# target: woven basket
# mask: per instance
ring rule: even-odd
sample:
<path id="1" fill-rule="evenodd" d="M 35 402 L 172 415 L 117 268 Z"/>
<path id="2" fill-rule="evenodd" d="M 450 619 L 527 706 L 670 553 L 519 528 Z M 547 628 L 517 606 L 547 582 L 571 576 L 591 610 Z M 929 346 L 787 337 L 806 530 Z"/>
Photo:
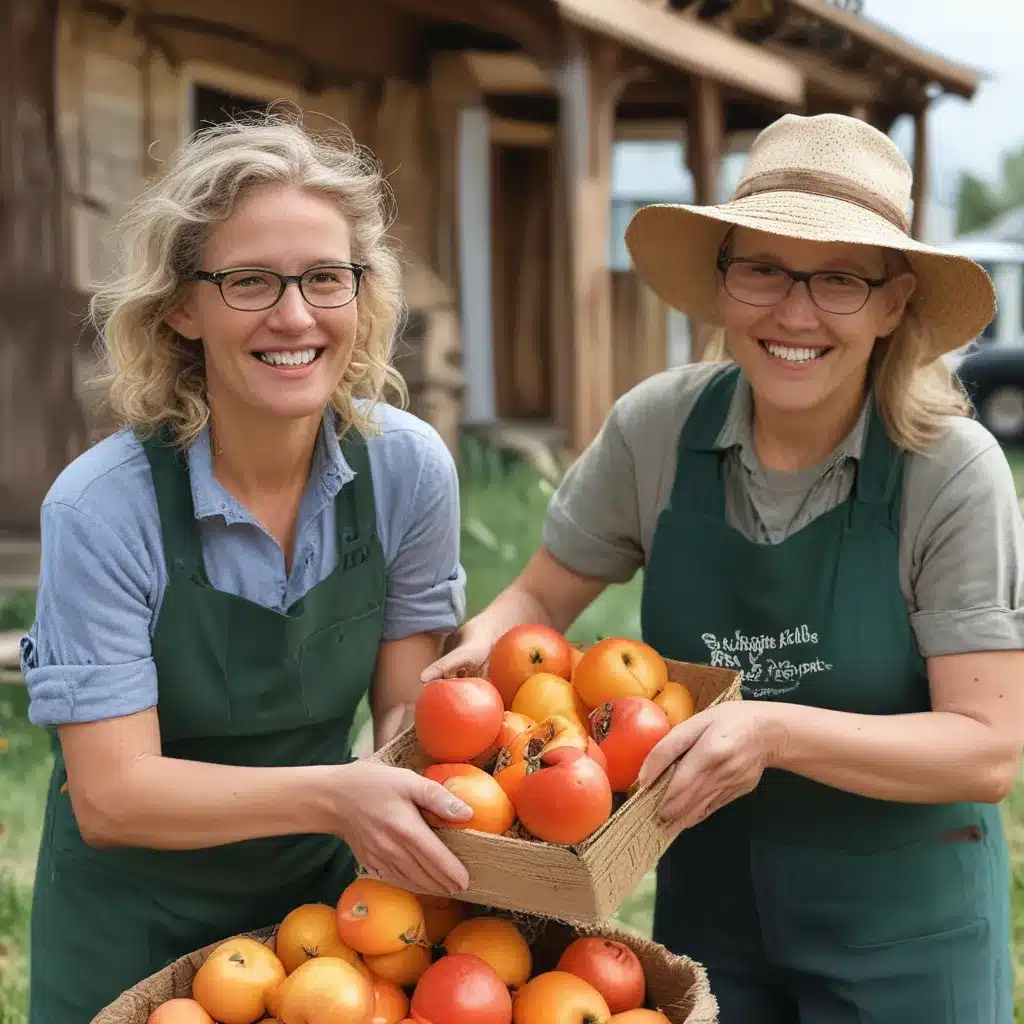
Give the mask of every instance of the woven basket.
<path id="1" fill-rule="evenodd" d="M 610 927 L 574 928 L 553 920 L 516 916 L 515 919 L 529 939 L 534 957 L 534 974 L 553 969 L 562 951 L 575 936 L 597 935 L 623 942 L 636 953 L 643 967 L 647 983 L 648 1005 L 657 1006 L 674 1024 L 717 1024 L 718 1007 L 702 965 L 687 957 L 673 955 L 662 946 L 635 933 Z M 181 958 L 124 993 L 95 1017 L 90 1024 L 146 1024 L 148 1017 L 158 1006 L 172 998 L 190 996 L 192 981 L 199 968 L 217 945 L 216 943 Z M 272 945 L 274 929 L 250 933 L 254 937 Z"/>

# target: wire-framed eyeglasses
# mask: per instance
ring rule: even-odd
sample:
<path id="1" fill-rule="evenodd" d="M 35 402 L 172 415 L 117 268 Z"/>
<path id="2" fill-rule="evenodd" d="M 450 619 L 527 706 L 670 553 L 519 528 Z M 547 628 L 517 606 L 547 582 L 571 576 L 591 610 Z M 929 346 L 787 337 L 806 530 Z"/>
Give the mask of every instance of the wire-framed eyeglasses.
<path id="1" fill-rule="evenodd" d="M 311 306 L 319 308 L 337 308 L 348 304 L 356 298 L 363 273 L 368 268 L 365 264 L 339 263 L 313 267 L 299 275 L 285 275 L 263 268 L 233 268 L 211 272 L 196 270 L 185 276 L 185 280 L 210 282 L 217 285 L 223 300 L 231 308 L 242 311 L 261 311 L 273 307 L 281 298 L 288 284 L 295 283 L 305 301 Z"/>
<path id="2" fill-rule="evenodd" d="M 869 278 L 843 271 L 827 271 L 812 272 L 796 271 L 767 262 L 721 255 L 718 260 L 718 269 L 723 274 L 726 291 L 736 300 L 753 306 L 771 306 L 785 299 L 797 283 L 805 283 L 813 303 L 824 312 L 847 315 L 860 311 L 866 304 L 873 290 L 886 284 L 890 278 Z"/>

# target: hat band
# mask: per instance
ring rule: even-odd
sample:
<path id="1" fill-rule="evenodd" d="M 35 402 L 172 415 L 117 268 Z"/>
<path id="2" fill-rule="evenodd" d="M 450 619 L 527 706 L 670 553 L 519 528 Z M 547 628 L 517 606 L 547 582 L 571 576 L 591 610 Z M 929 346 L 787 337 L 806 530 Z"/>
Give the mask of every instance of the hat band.
<path id="1" fill-rule="evenodd" d="M 842 176 L 823 171 L 790 170 L 786 169 L 756 174 L 741 182 L 732 197 L 733 201 L 761 193 L 777 191 L 790 191 L 807 193 L 840 200 L 858 205 L 883 218 L 904 233 L 910 235 L 910 223 L 905 213 L 882 196 Z"/>

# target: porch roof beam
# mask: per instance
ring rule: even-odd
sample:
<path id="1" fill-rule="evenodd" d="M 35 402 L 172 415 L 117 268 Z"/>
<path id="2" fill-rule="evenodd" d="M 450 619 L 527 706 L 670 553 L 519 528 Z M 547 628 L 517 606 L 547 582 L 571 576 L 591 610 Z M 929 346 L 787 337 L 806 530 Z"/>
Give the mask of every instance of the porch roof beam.
<path id="1" fill-rule="evenodd" d="M 881 79 L 866 73 L 841 67 L 813 54 L 788 49 L 780 43 L 768 42 L 762 44 L 767 51 L 786 57 L 804 74 L 807 88 L 812 91 L 842 98 L 853 104 L 872 104 L 893 99 L 892 92 Z"/>
<path id="2" fill-rule="evenodd" d="M 788 59 L 726 34 L 716 28 L 685 19 L 641 0 L 553 0 L 565 20 L 580 27 L 615 40 L 627 47 L 691 74 L 705 77 L 792 109 L 802 108 L 805 98 L 805 75 Z"/>
<path id="3" fill-rule="evenodd" d="M 969 99 L 978 88 L 981 78 L 978 72 L 917 46 L 895 33 L 859 15 L 846 11 L 820 0 L 787 0 L 789 8 L 848 32 L 852 37 L 872 49 L 940 85 L 947 91 Z"/>

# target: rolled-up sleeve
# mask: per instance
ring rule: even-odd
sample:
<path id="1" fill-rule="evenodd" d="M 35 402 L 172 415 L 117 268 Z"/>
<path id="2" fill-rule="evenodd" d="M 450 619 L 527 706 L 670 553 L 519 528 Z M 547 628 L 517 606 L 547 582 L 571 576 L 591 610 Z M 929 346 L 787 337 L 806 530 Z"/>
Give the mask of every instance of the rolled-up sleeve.
<path id="1" fill-rule="evenodd" d="M 35 623 L 21 644 L 21 665 L 30 697 L 29 718 L 35 725 L 52 726 L 106 719 L 139 712 L 157 704 L 157 680 L 151 645 L 151 581 L 140 560 L 111 527 L 68 504 L 47 502 L 41 511 L 41 559 Z"/>
<path id="2" fill-rule="evenodd" d="M 922 654 L 926 657 L 989 650 L 1024 649 L 1024 526 L 1011 470 L 1001 448 L 993 443 L 963 466 L 939 492 L 923 519 L 918 546 L 918 571 L 914 586 L 914 605 L 910 619 Z"/>
<path id="3" fill-rule="evenodd" d="M 596 437 L 568 470 L 552 498 L 542 528 L 542 541 L 547 550 L 560 562 L 580 574 L 614 584 L 627 583 L 642 565 L 644 558 L 640 537 L 640 521 L 634 463 L 619 426 L 615 407 Z"/>
<path id="4" fill-rule="evenodd" d="M 451 631 L 461 623 L 465 614 L 466 576 L 460 560 L 460 501 L 458 477 L 454 461 L 439 435 L 432 431 L 425 435 L 419 469 L 398 547 L 388 566 L 383 640 L 397 640 L 420 632 Z"/>

